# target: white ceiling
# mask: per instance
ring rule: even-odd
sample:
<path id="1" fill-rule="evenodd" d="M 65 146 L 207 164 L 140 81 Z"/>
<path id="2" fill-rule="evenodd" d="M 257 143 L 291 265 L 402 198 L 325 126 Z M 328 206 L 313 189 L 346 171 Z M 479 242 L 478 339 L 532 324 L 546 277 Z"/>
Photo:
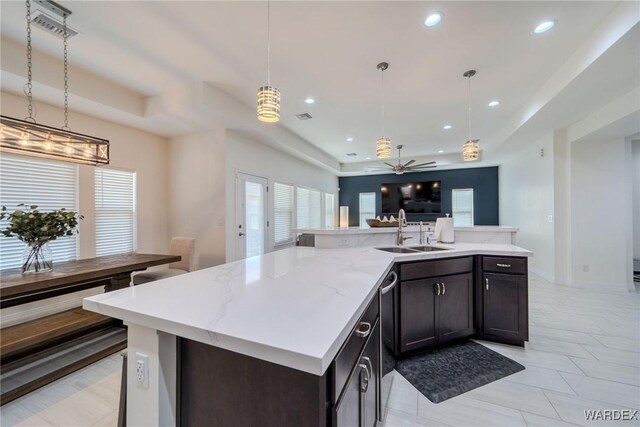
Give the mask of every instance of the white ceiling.
<path id="1" fill-rule="evenodd" d="M 458 153 L 467 135 L 467 83 L 461 73 L 472 68 L 479 70 L 472 82 L 473 137 L 487 143 L 518 112 L 616 8 L 620 2 L 353 2 L 271 1 L 272 84 L 283 92 L 281 124 L 342 163 L 363 162 L 367 156 L 375 157 L 375 140 L 381 136 L 381 107 L 380 74 L 375 65 L 384 60 L 391 64 L 385 75 L 387 120 L 386 133 L 394 143 L 404 144 L 403 156 L 431 156 L 444 149 L 445 154 Z M 256 88 L 266 82 L 266 2 L 139 2 L 61 1 L 74 12 L 68 23 L 82 33 L 70 41 L 71 64 L 148 97 L 158 96 L 192 82 L 207 82 L 253 109 Z M 1 35 L 20 42 L 24 39 L 24 2 L 1 2 Z M 51 55 L 60 56 L 60 40 L 34 30 L 34 47 Z M 534 35 L 531 30 L 543 19 L 558 19 L 558 26 L 546 34 Z M 444 20 L 435 28 L 426 28 L 421 23 L 430 11 L 444 11 Z M 308 111 L 314 118 L 309 121 L 297 121 L 294 114 Z M 187 132 L 182 122 L 177 132 L 161 128 L 158 133 L 169 135 Z M 628 80 L 623 79 L 613 92 L 627 91 Z M 500 99 L 501 105 L 495 109 L 485 106 L 491 99 Z M 303 103 L 307 95 L 316 98 L 314 106 Z M 441 127 L 448 123 L 455 127 L 447 132 Z M 358 157 L 346 157 L 347 152 L 356 152 Z"/>

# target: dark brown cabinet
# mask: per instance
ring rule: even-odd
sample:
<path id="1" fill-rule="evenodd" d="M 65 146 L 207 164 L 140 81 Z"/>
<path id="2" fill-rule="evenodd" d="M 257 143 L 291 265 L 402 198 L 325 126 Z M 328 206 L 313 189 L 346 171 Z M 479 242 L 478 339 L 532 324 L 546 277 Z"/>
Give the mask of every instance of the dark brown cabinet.
<path id="1" fill-rule="evenodd" d="M 400 266 L 401 280 L 398 292 L 399 296 L 398 312 L 399 332 L 398 353 L 403 354 L 425 349 L 461 337 L 470 336 L 474 333 L 473 312 L 473 259 L 469 257 L 457 259 L 405 264 Z M 407 277 L 411 279 L 436 273 L 438 276 L 422 278 L 417 280 L 405 280 Z"/>
<path id="2" fill-rule="evenodd" d="M 380 378 L 379 365 L 380 325 L 378 321 L 370 334 L 366 345 L 362 352 L 342 394 L 334 409 L 334 426 L 355 427 L 374 427 L 377 421 L 378 391 Z"/>
<path id="3" fill-rule="evenodd" d="M 528 339 L 528 286 L 526 258 L 492 257 L 483 257 L 481 280 L 477 287 L 480 299 L 481 312 L 478 317 L 481 324 L 481 337 L 485 339 L 523 346 Z"/>

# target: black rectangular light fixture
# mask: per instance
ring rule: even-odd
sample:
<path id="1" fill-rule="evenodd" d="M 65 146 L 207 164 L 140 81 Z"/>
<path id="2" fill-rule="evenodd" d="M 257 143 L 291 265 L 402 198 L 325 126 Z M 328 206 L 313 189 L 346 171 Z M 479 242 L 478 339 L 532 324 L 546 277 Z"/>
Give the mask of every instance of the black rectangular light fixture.
<path id="1" fill-rule="evenodd" d="M 0 150 L 13 153 L 91 165 L 104 165 L 109 164 L 109 148 L 110 144 L 108 140 L 103 139 L 61 129 L 0 115 Z"/>

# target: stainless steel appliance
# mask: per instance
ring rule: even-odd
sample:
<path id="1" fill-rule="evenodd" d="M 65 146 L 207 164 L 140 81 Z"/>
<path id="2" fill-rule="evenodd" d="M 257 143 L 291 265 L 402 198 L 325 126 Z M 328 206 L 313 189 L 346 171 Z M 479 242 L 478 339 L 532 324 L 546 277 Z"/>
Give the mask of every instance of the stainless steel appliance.
<path id="1" fill-rule="evenodd" d="M 385 279 L 380 289 L 380 321 L 381 325 L 380 330 L 380 354 L 379 361 L 380 365 L 379 369 L 381 380 L 379 383 L 379 403 L 378 420 L 384 423 L 386 416 L 389 397 L 393 380 L 393 376 L 391 374 L 395 368 L 395 360 L 393 347 L 395 330 L 395 313 L 397 301 L 397 292 L 398 274 L 394 267 Z"/>

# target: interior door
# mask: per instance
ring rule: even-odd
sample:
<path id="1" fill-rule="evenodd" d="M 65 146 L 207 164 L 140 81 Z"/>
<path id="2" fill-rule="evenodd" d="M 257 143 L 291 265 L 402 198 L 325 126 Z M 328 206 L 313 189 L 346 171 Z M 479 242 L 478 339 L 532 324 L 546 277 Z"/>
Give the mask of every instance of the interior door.
<path id="1" fill-rule="evenodd" d="M 237 240 L 236 249 L 236 254 L 238 260 L 259 255 L 264 254 L 268 247 L 267 191 L 268 181 L 264 178 L 237 172 L 236 179 L 236 236 Z"/>
<path id="2" fill-rule="evenodd" d="M 438 327 L 438 342 L 442 343 L 453 339 L 471 335 L 473 334 L 473 293 L 472 274 L 468 273 L 441 277 L 438 279 L 441 285 L 441 294 L 437 297 Z"/>

